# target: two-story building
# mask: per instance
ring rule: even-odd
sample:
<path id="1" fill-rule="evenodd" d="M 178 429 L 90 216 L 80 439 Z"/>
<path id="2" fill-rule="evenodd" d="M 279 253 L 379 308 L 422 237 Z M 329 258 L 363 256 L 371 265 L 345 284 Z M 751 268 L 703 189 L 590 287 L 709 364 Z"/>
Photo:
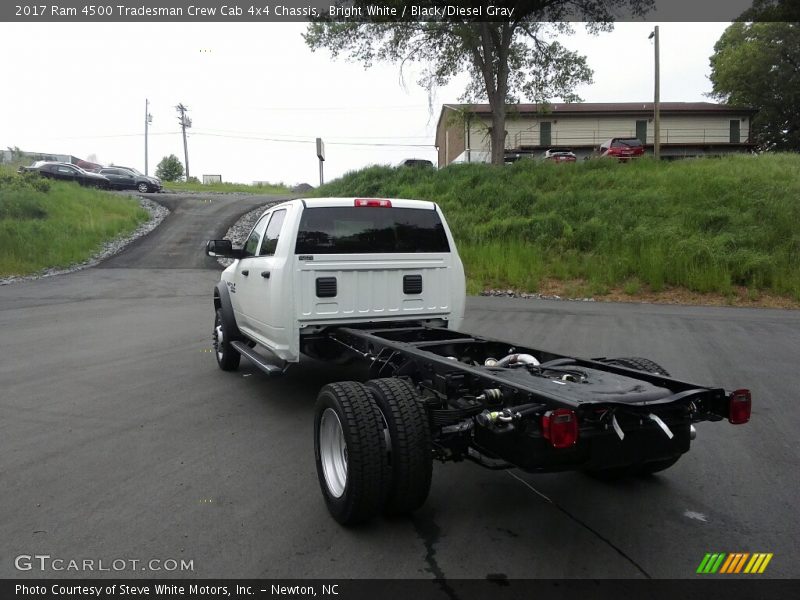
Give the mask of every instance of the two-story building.
<path id="1" fill-rule="evenodd" d="M 523 104 L 509 105 L 506 120 L 506 154 L 509 158 L 521 155 L 541 156 L 548 149 L 570 149 L 580 158 L 589 156 L 604 142 L 613 137 L 637 137 L 644 143 L 647 152 L 652 153 L 654 137 L 653 102 L 625 103 L 581 103 Z M 750 124 L 756 109 L 703 102 L 661 102 L 660 107 L 660 151 L 663 158 L 716 155 L 751 151 Z M 439 168 L 455 162 L 489 162 L 490 150 L 489 128 L 491 124 L 491 112 L 488 104 L 444 104 L 437 124 L 436 141 Z"/>

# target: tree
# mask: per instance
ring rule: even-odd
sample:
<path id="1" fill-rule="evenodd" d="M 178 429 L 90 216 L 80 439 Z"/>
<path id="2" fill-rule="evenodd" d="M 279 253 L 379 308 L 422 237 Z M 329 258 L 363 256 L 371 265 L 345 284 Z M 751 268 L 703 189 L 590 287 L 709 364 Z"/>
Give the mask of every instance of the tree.
<path id="1" fill-rule="evenodd" d="M 158 164 L 156 170 L 156 176 L 165 181 L 177 181 L 184 175 L 184 168 L 178 157 L 171 153 L 169 156 L 165 156 Z"/>
<path id="2" fill-rule="evenodd" d="M 759 22 L 749 23 L 737 22 L 727 28 L 714 47 L 714 54 L 710 57 L 711 68 L 712 96 L 721 101 L 737 105 L 751 106 L 759 110 L 751 122 L 751 138 L 761 150 L 800 150 L 800 113 L 797 108 L 800 103 L 800 24 L 788 22 Z"/>
<path id="3" fill-rule="evenodd" d="M 456 20 L 430 12 L 417 16 L 428 21 L 400 21 L 383 16 L 370 18 L 364 0 L 355 0 L 351 5 L 361 8 L 361 21 L 335 22 L 325 16 L 309 24 L 304 39 L 311 49 L 327 48 L 334 57 L 344 53 L 370 67 L 375 60 L 395 62 L 417 62 L 424 65 L 419 83 L 431 92 L 460 73 L 469 73 L 470 81 L 461 99 L 465 102 L 488 101 L 492 114 L 490 132 L 492 164 L 502 164 L 504 159 L 506 106 L 523 100 L 544 103 L 554 96 L 568 102 L 581 100 L 573 91 L 580 83 L 590 83 L 592 74 L 585 57 L 567 49 L 553 38 L 573 32 L 568 20 L 585 20 L 591 32 L 610 31 L 615 10 L 628 7 L 631 14 L 641 15 L 652 6 L 654 0 L 528 0 L 524 2 L 494 2 L 495 7 L 513 9 L 511 16 L 498 16 L 498 22 L 478 22 L 468 15 Z M 441 10 L 450 3 L 438 0 L 403 2 L 386 2 L 412 16 L 412 7 Z M 458 7 L 472 9 L 481 5 L 486 16 L 486 2 L 459 2 Z"/>
<path id="4" fill-rule="evenodd" d="M 766 22 L 800 22 L 800 5 L 794 0 L 753 0 L 752 7 L 743 12 L 736 20 L 743 22 L 751 22 L 755 21 Z"/>

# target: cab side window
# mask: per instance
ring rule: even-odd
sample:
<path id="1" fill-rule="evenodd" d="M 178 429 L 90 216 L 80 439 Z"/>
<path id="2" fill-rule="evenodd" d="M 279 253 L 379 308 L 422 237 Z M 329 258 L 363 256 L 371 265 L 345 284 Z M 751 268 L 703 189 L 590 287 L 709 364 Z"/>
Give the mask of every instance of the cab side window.
<path id="1" fill-rule="evenodd" d="M 261 237 L 266 227 L 270 217 L 270 215 L 264 215 L 258 222 L 253 229 L 244 246 L 244 250 L 245 256 L 255 256 L 258 248 Z"/>
<path id="2" fill-rule="evenodd" d="M 262 242 L 261 247 L 259 252 L 259 256 L 273 256 L 276 250 L 280 231 L 284 222 L 287 210 L 278 210 L 273 213 Z"/>

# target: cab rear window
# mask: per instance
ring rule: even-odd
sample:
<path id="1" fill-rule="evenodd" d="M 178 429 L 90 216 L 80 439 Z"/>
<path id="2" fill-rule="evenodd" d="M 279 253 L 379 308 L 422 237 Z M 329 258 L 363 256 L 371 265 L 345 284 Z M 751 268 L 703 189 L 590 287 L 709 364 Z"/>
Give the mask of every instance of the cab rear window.
<path id="1" fill-rule="evenodd" d="M 364 254 L 387 253 L 448 252 L 450 248 L 441 219 L 435 210 L 423 209 L 372 207 L 320 207 L 305 209 L 302 214 L 295 250 L 296 254 Z"/>

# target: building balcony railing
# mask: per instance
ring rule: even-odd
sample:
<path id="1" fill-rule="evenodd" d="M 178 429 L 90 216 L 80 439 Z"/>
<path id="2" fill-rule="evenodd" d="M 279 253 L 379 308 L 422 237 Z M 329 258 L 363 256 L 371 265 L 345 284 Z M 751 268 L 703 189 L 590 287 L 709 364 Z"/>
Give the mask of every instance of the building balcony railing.
<path id="1" fill-rule="evenodd" d="M 569 130 L 561 133 L 555 128 L 551 133 L 549 143 L 542 144 L 541 132 L 537 129 L 521 131 L 514 136 L 513 143 L 509 148 L 532 148 L 582 146 L 598 147 L 607 140 L 616 137 L 637 137 L 636 131 L 632 129 L 582 130 Z M 746 132 L 742 131 L 737 137 L 729 128 L 692 128 L 688 129 L 676 128 L 662 128 L 659 136 L 661 144 L 729 144 L 748 143 Z M 653 130 L 648 130 L 647 139 L 641 141 L 648 145 L 654 142 Z"/>

